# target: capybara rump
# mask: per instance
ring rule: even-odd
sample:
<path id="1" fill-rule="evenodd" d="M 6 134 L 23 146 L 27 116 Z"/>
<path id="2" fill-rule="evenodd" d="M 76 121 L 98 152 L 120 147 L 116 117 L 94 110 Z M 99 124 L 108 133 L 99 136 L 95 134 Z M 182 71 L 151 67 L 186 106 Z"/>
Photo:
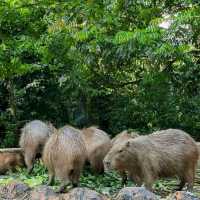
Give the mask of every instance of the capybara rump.
<path id="1" fill-rule="evenodd" d="M 33 164 L 37 155 L 42 154 L 43 148 L 50 135 L 55 131 L 55 129 L 52 124 L 48 123 L 45 123 L 39 120 L 35 120 L 26 124 L 22 129 L 22 131 L 19 143 L 20 147 L 23 149 L 24 153 L 25 162 L 29 173 L 31 172 L 33 168 Z"/>
<path id="2" fill-rule="evenodd" d="M 70 183 L 72 183 L 75 187 L 79 182 L 79 178 L 85 162 L 86 158 L 86 149 L 85 144 L 80 134 L 80 131 L 70 126 L 64 126 L 63 128 L 59 129 L 57 133 L 52 135 L 51 136 L 47 142 L 44 149 L 43 156 L 43 161 L 45 166 L 47 167 L 49 175 L 49 184 L 52 184 L 54 177 L 57 177 L 62 183 L 58 191 L 58 192 L 63 191 L 66 185 Z"/>

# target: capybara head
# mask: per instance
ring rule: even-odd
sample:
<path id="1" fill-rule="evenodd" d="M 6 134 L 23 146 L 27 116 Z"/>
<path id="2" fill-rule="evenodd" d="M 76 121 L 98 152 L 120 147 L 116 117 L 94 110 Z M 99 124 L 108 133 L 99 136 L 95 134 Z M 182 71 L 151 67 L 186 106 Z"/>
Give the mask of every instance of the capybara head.
<path id="1" fill-rule="evenodd" d="M 132 140 L 132 139 L 125 141 L 120 144 L 114 145 L 110 150 L 104 159 L 104 166 L 106 171 L 113 170 L 111 169 L 121 170 L 125 169 L 127 164 L 127 161 L 131 159 L 134 160 L 131 158 L 133 155 L 133 151 L 132 149 L 130 153 L 130 151 L 131 141 L 129 141 Z"/>

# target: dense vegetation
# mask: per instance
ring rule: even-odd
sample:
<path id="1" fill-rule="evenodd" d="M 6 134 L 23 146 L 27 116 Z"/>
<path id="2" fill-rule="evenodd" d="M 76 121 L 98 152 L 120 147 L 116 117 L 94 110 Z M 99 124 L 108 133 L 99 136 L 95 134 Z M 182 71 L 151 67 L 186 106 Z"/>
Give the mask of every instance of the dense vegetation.
<path id="1" fill-rule="evenodd" d="M 95 0 L 82 1 L 78 0 L 69 1 L 57 0 L 0 0 L 0 138 L 1 146 L 16 146 L 20 129 L 26 121 L 36 118 L 53 122 L 55 126 L 59 127 L 67 123 L 80 127 L 96 124 L 109 133 L 114 135 L 124 129 L 129 128 L 136 129 L 142 132 L 149 132 L 170 127 L 183 129 L 193 135 L 196 139 L 200 139 L 200 34 L 200 6 L 198 0 L 139 0 L 135 1 L 129 0 L 107 0 L 103 1 Z M 170 25 L 165 28 L 161 27 L 164 21 Z"/>

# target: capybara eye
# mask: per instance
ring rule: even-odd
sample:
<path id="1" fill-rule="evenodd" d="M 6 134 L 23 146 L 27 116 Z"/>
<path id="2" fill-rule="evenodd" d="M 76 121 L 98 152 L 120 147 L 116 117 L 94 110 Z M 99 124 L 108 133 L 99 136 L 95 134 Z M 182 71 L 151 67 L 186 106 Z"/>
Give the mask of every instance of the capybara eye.
<path id="1" fill-rule="evenodd" d="M 123 151 L 124 150 L 119 150 L 119 153 L 122 153 Z"/>

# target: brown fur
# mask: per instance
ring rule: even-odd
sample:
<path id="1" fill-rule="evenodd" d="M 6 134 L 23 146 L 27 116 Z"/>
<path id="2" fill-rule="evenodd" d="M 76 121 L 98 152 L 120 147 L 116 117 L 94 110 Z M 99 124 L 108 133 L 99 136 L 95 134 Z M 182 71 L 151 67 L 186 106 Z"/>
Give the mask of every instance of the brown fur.
<path id="1" fill-rule="evenodd" d="M 199 157 L 200 155 L 200 142 L 196 142 L 199 152 Z"/>
<path id="2" fill-rule="evenodd" d="M 115 136 L 111 141 L 112 146 L 114 145 L 118 145 L 119 143 L 119 145 L 124 142 L 127 141 L 127 140 L 133 138 L 131 139 L 138 137 L 139 135 L 138 133 L 134 132 L 129 132 L 126 130 L 123 131 Z M 122 178 L 122 185 L 126 184 L 127 180 L 127 175 L 125 171 L 123 170 L 118 170 L 118 171 Z"/>
<path id="3" fill-rule="evenodd" d="M 45 123 L 39 120 L 35 120 L 28 123 L 23 127 L 19 143 L 20 147 L 23 149 L 24 153 L 25 162 L 29 173 L 31 172 L 33 168 L 33 164 L 37 154 L 41 155 L 45 144 L 50 135 L 55 131 L 55 129 L 51 123 Z"/>
<path id="4" fill-rule="evenodd" d="M 196 142 L 198 148 L 199 154 L 198 167 L 200 167 L 200 142 Z"/>
<path id="5" fill-rule="evenodd" d="M 62 183 L 62 184 L 58 191 L 62 191 L 64 189 L 65 185 L 71 182 L 73 185 L 77 185 L 79 181 L 80 174 L 84 165 L 86 158 L 86 148 L 83 140 L 81 136 L 80 135 L 80 131 L 70 126 L 65 126 L 57 131 L 59 132 L 52 135 L 51 135 L 45 146 L 43 154 L 43 160 L 44 164 L 47 168 L 49 173 L 49 184 L 51 184 L 54 178 L 54 176 L 58 178 L 59 178 Z"/>
<path id="6" fill-rule="evenodd" d="M 108 135 L 103 131 L 95 127 L 90 127 L 82 130 L 82 137 L 86 145 L 87 153 L 87 160 L 88 160 L 90 164 L 92 169 L 97 173 L 101 173 L 104 171 L 103 160 L 105 156 L 108 152 L 111 147 L 111 141 Z"/>
<path id="7" fill-rule="evenodd" d="M 1 152 L 0 155 L 0 174 L 4 174 L 6 171 L 15 169 L 17 166 L 22 167 L 24 166 L 24 159 L 22 153 L 6 152 Z"/>
<path id="8" fill-rule="evenodd" d="M 182 189 L 186 182 L 188 185 L 188 189 L 192 190 L 194 179 L 195 174 L 195 170 L 198 158 L 198 151 L 197 146 L 194 140 L 186 133 L 180 130 L 174 129 L 168 129 L 159 132 L 162 134 L 152 134 L 145 136 L 140 136 L 134 139 L 130 139 L 126 141 L 119 145 L 114 145 L 107 155 L 104 160 L 105 168 L 108 169 L 114 168 L 112 169 L 123 170 L 128 171 L 129 176 L 140 186 L 143 182 L 147 188 L 151 190 L 153 182 L 160 178 L 178 176 L 181 181 L 179 189 Z"/>
<path id="9" fill-rule="evenodd" d="M 130 133 L 126 130 L 123 131 L 115 136 L 111 141 L 112 146 L 118 143 L 122 143 L 122 142 L 132 138 L 135 138 L 139 136 L 139 134 L 135 132 L 130 132 Z"/>

